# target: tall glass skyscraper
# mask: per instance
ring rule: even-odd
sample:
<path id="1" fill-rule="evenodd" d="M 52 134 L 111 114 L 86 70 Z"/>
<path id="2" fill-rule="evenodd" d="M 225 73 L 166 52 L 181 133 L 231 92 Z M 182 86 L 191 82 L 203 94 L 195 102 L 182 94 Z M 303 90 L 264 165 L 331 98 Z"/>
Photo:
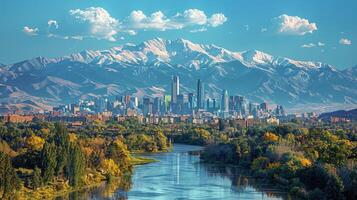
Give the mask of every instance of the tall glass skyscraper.
<path id="1" fill-rule="evenodd" d="M 228 91 L 224 89 L 222 93 L 221 106 L 221 111 L 224 112 L 229 112 L 229 100 Z"/>
<path id="2" fill-rule="evenodd" d="M 205 94 L 204 91 L 204 83 L 199 79 L 198 78 L 197 85 L 197 109 L 204 109 Z"/>
<path id="3" fill-rule="evenodd" d="M 172 83 L 172 87 L 171 102 L 172 104 L 176 104 L 177 102 L 177 97 L 179 94 L 179 88 L 180 86 L 179 81 L 179 77 L 177 76 L 173 76 Z"/>

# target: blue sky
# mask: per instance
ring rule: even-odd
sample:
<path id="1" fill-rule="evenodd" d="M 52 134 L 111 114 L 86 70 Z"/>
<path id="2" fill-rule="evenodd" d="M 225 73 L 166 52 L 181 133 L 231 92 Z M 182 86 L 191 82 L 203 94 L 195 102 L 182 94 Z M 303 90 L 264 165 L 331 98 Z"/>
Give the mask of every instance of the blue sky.
<path id="1" fill-rule="evenodd" d="M 277 56 L 282 56 L 300 60 L 308 60 L 329 63 L 341 69 L 357 65 L 357 1 L 353 0 L 248 0 L 126 0 L 65 0 L 60 1 L 26 0 L 1 0 L 0 5 L 0 62 L 7 64 L 39 56 L 55 57 L 77 52 L 87 49 L 103 49 L 127 43 L 139 43 L 145 40 L 157 37 L 168 39 L 184 38 L 197 43 L 214 44 L 236 51 L 255 49 Z"/>

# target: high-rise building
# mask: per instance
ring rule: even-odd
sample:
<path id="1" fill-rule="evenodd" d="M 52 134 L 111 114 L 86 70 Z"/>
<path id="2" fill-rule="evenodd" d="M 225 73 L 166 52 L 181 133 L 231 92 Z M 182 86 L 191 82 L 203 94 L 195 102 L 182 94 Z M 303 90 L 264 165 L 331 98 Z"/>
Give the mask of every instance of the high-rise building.
<path id="1" fill-rule="evenodd" d="M 210 109 L 210 100 L 211 99 L 207 98 L 206 103 L 206 110 L 209 111 Z"/>
<path id="2" fill-rule="evenodd" d="M 204 103 L 205 99 L 204 101 L 205 96 L 204 89 L 204 83 L 199 79 L 198 78 L 197 85 L 197 109 L 204 109 Z"/>
<path id="3" fill-rule="evenodd" d="M 153 104 L 150 98 L 148 97 L 144 97 L 143 100 L 143 114 L 145 115 L 152 114 L 153 112 Z"/>
<path id="4" fill-rule="evenodd" d="M 259 105 L 261 106 L 259 106 L 262 111 L 265 112 L 268 110 L 268 106 L 266 102 L 264 102 Z"/>
<path id="5" fill-rule="evenodd" d="M 234 96 L 229 96 L 229 109 L 230 111 L 234 111 L 235 110 L 234 107 L 235 109 L 235 104 L 236 104 Z"/>
<path id="6" fill-rule="evenodd" d="M 176 104 L 177 102 L 177 97 L 179 94 L 180 83 L 179 82 L 179 77 L 177 76 L 173 76 L 172 82 L 171 101 L 172 104 Z"/>
<path id="7" fill-rule="evenodd" d="M 221 104 L 221 111 L 224 112 L 229 112 L 229 99 L 228 92 L 225 88 L 222 93 Z"/>
<path id="8" fill-rule="evenodd" d="M 193 93 L 189 93 L 188 96 L 189 109 L 192 110 L 194 107 L 194 100 L 193 97 L 194 99 L 194 94 Z"/>
<path id="9" fill-rule="evenodd" d="M 216 105 L 216 99 L 214 98 L 213 100 L 212 111 L 216 111 L 217 106 Z"/>
<path id="10" fill-rule="evenodd" d="M 153 113 L 159 115 L 161 114 L 161 102 L 162 102 L 160 98 L 158 97 L 157 96 L 154 100 L 153 109 Z"/>

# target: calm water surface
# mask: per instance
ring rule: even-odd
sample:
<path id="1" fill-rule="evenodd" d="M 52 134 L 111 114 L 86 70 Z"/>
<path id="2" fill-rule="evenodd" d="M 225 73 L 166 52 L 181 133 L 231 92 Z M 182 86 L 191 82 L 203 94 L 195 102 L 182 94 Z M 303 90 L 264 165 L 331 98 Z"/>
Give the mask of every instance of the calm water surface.
<path id="1" fill-rule="evenodd" d="M 203 147 L 179 144 L 175 144 L 173 151 L 168 153 L 148 154 L 145 156 L 157 159 L 159 162 L 136 167 L 130 181 L 130 179 L 125 181 L 114 181 L 111 183 L 104 184 L 99 187 L 90 189 L 83 191 L 70 194 L 69 198 L 72 200 L 79 199 L 103 200 L 125 199 L 144 200 L 191 199 L 193 200 L 198 199 L 202 200 L 219 199 L 251 199 L 255 200 L 268 199 L 289 199 L 286 194 L 269 186 L 251 178 L 241 175 L 240 170 L 236 168 L 213 165 L 209 165 L 199 162 L 199 156 L 191 154 L 187 152 L 201 150 Z"/>

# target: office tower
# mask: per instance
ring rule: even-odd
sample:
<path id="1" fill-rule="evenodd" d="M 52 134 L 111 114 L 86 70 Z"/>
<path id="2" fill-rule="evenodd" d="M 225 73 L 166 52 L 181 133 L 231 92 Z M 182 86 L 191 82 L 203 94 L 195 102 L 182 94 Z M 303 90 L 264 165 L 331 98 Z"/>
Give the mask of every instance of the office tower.
<path id="1" fill-rule="evenodd" d="M 122 95 L 118 95 L 117 97 L 116 95 L 116 100 L 122 103 L 124 103 L 124 96 Z"/>
<path id="2" fill-rule="evenodd" d="M 204 100 L 205 96 L 204 89 L 204 83 L 199 79 L 198 78 L 197 85 L 197 109 L 203 109 L 204 107 Z"/>
<path id="3" fill-rule="evenodd" d="M 153 112 L 153 103 L 152 103 L 150 98 L 148 97 L 144 97 L 143 100 L 143 114 L 145 115 L 152 114 Z"/>
<path id="4" fill-rule="evenodd" d="M 96 107 L 97 113 L 101 113 L 107 111 L 106 109 L 107 103 L 107 99 L 99 98 L 96 102 Z"/>
<path id="5" fill-rule="evenodd" d="M 179 77 L 177 76 L 173 76 L 172 82 L 171 101 L 172 104 L 176 104 L 177 102 L 177 97 L 179 94 L 179 86 L 180 88 L 179 81 Z"/>
<path id="6" fill-rule="evenodd" d="M 217 109 L 216 104 L 216 99 L 213 99 L 212 111 L 216 111 L 216 107 Z"/>
<path id="7" fill-rule="evenodd" d="M 266 102 L 264 102 L 259 105 L 261 106 L 259 106 L 262 111 L 265 112 L 268 110 L 268 106 Z"/>
<path id="8" fill-rule="evenodd" d="M 176 112 L 175 113 L 179 114 L 183 114 L 184 110 L 185 96 L 183 94 L 179 94 L 177 97 L 176 110 L 175 110 Z"/>
<path id="9" fill-rule="evenodd" d="M 206 103 L 206 110 L 209 111 L 210 109 L 210 100 L 211 99 L 207 98 Z"/>
<path id="10" fill-rule="evenodd" d="M 228 91 L 224 89 L 222 93 L 221 106 L 221 111 L 224 112 L 229 112 L 229 100 Z"/>
<path id="11" fill-rule="evenodd" d="M 234 108 L 236 103 L 235 102 L 234 96 L 229 96 L 229 111 L 234 111 L 235 109 Z"/>
<path id="12" fill-rule="evenodd" d="M 194 101 L 193 97 L 194 99 L 194 94 L 193 93 L 189 93 L 188 96 L 188 100 L 189 108 L 191 111 L 194 107 L 194 106 L 193 103 L 194 105 Z"/>
<path id="13" fill-rule="evenodd" d="M 138 97 L 131 97 L 131 102 L 132 102 L 134 107 L 137 108 L 139 106 L 139 102 Z"/>
<path id="14" fill-rule="evenodd" d="M 164 97 L 165 111 L 166 112 L 170 111 L 171 99 L 171 95 L 165 95 Z"/>
<path id="15" fill-rule="evenodd" d="M 131 95 L 125 95 L 124 100 L 124 104 L 125 102 L 126 106 L 129 106 L 131 97 L 129 96 Z"/>
<path id="16" fill-rule="evenodd" d="M 75 114 L 79 112 L 80 110 L 78 105 L 76 104 L 70 104 L 70 110 L 72 114 Z"/>
<path id="17" fill-rule="evenodd" d="M 249 115 L 252 115 L 253 113 L 253 107 L 254 109 L 253 103 L 249 103 L 248 105 L 248 109 Z"/>
<path id="18" fill-rule="evenodd" d="M 153 109 L 153 113 L 159 115 L 161 114 L 161 98 L 157 97 L 154 99 Z"/>
<path id="19" fill-rule="evenodd" d="M 284 116 L 285 114 L 285 112 L 283 106 L 279 105 L 277 105 L 276 110 L 276 115 L 279 116 Z"/>

